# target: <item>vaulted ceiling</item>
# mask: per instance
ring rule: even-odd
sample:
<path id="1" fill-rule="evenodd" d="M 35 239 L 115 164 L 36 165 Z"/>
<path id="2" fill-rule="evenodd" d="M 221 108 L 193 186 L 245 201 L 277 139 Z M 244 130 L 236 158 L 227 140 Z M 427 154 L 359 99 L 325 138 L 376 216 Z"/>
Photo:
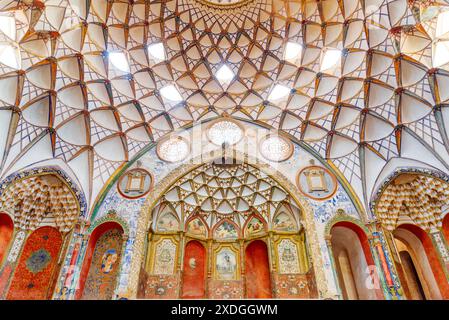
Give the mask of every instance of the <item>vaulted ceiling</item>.
<path id="1" fill-rule="evenodd" d="M 393 158 L 418 161 L 447 172 L 449 160 L 447 132 L 449 90 L 445 90 L 449 83 L 449 26 L 446 0 L 424 1 L 402 0 L 300 0 L 296 1 L 264 0 L 170 0 L 166 1 L 84 0 L 12 1 L 0 0 L 0 169 L 3 176 L 36 162 L 52 159 L 63 161 L 75 172 L 88 199 L 107 181 L 114 171 L 149 143 L 182 126 L 224 115 L 257 122 L 283 131 L 304 142 L 338 169 L 352 186 L 368 199 L 384 165 Z"/>

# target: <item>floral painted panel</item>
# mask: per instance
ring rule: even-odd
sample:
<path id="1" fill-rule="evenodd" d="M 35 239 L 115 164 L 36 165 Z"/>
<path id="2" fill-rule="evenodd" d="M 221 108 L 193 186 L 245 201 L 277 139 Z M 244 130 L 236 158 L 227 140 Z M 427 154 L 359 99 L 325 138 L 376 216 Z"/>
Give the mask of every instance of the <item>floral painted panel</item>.
<path id="1" fill-rule="evenodd" d="M 123 234 L 122 230 L 116 229 L 112 229 L 107 231 L 98 238 L 92 258 L 92 260 L 85 286 L 82 299 L 90 300 L 99 299 L 112 299 L 116 285 L 117 277 L 119 273 L 123 238 Z"/>
<path id="2" fill-rule="evenodd" d="M 300 273 L 297 245 L 289 239 L 284 239 L 279 242 L 277 247 L 278 253 L 279 274 L 289 274 Z"/>
<path id="3" fill-rule="evenodd" d="M 59 231 L 52 227 L 43 227 L 34 231 L 27 239 L 12 280 L 7 299 L 24 299 L 28 300 L 33 299 L 41 300 L 50 298 L 52 293 L 52 288 L 54 284 L 54 280 L 57 275 L 58 268 L 57 263 L 59 254 L 62 244 L 62 237 Z"/>
<path id="4" fill-rule="evenodd" d="M 163 239 L 162 241 L 156 244 L 154 259 L 154 265 L 153 274 L 163 275 L 169 275 L 174 273 L 174 269 L 176 256 L 177 246 L 171 239 Z"/>

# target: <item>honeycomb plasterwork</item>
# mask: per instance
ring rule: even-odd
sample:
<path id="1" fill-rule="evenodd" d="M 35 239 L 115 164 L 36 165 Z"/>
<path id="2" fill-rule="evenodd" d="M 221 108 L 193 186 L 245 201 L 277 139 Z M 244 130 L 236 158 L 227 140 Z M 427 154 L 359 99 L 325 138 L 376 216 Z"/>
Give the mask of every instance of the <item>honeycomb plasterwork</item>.
<path id="1" fill-rule="evenodd" d="M 426 162 L 439 161 L 440 168 L 448 167 L 447 133 L 444 127 L 448 95 L 443 89 L 449 77 L 447 55 L 447 31 L 440 21 L 447 10 L 445 0 L 429 1 L 387 0 L 377 1 L 343 0 L 304 1 L 264 0 L 245 1 L 241 8 L 219 10 L 196 0 L 147 1 L 87 1 L 51 0 L 45 1 L 5 1 L 0 4 L 0 15 L 4 26 L 0 31 L 0 85 L 5 88 L 0 95 L 2 127 L 7 128 L 0 144 L 0 166 L 2 176 L 28 165 L 20 159 L 32 159 L 36 162 L 52 159 L 63 160 L 79 177 L 87 199 L 91 201 L 115 171 L 147 145 L 168 133 L 198 120 L 210 119 L 225 114 L 233 117 L 257 122 L 282 131 L 304 142 L 318 154 L 332 163 L 367 199 L 372 190 L 362 190 L 365 177 L 379 173 L 369 170 L 402 155 Z M 232 82 L 222 85 L 214 75 L 224 63 L 236 74 Z M 169 85 L 174 86 L 182 98 L 181 102 L 174 102 L 162 96 L 160 90 Z M 152 56 L 146 47 L 157 43 L 163 43 L 166 57 L 162 61 Z M 300 57 L 285 60 L 287 43 L 297 43 L 301 48 Z M 272 101 L 269 96 L 278 85 L 289 89 L 286 96 Z M 129 67 L 113 65 L 112 56 L 120 54 Z M 422 160 L 416 145 L 431 151 Z M 224 7 L 223 1 L 204 1 Z M 242 1 L 226 1 L 240 6 Z"/>

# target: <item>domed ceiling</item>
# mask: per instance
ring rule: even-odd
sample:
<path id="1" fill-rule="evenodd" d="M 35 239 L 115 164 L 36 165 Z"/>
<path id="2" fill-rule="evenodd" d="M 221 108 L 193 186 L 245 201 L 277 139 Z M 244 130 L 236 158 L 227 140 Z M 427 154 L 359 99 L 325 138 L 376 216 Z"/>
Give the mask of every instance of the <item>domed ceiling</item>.
<path id="1" fill-rule="evenodd" d="M 176 0 L 169 1 L 79 0 L 18 1 L 1 0 L 0 5 L 0 167 L 3 176 L 33 163 L 49 159 L 61 159 L 74 171 L 90 201 L 115 170 L 149 143 L 172 131 L 195 122 L 227 115 L 239 119 L 255 121 L 287 133 L 309 146 L 341 172 L 360 196 L 367 202 L 382 167 L 392 158 L 416 160 L 447 172 L 449 159 L 446 127 L 449 75 L 449 17 L 446 1 L 368 0 L 281 1 L 275 0 Z"/>

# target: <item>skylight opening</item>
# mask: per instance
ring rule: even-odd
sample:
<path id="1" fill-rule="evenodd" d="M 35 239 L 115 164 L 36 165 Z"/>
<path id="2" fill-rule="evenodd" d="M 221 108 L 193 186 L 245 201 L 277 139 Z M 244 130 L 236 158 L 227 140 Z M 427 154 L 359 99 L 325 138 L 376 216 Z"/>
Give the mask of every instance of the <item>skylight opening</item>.
<path id="1" fill-rule="evenodd" d="M 174 136 L 176 137 L 171 137 L 162 141 L 158 143 L 157 150 L 156 152 L 161 159 L 167 162 L 178 162 L 183 160 L 189 155 L 190 151 L 190 147 L 188 142 L 183 138 L 179 136 Z"/>
<path id="2" fill-rule="evenodd" d="M 163 43 L 159 42 L 160 43 L 155 43 L 148 45 L 147 49 L 148 51 L 149 58 L 155 60 L 159 61 L 163 61 L 166 60 L 166 56 L 165 49 Z"/>
<path id="3" fill-rule="evenodd" d="M 301 44 L 294 42 L 287 42 L 284 53 L 284 60 L 285 60 L 292 63 L 296 63 L 301 59 L 302 55 L 302 50 L 303 48 Z"/>
<path id="4" fill-rule="evenodd" d="M 233 72 L 230 67 L 229 67 L 225 64 L 223 64 L 219 69 L 216 74 L 216 78 L 217 78 L 221 85 L 227 85 L 233 80 L 235 76 Z"/>
<path id="5" fill-rule="evenodd" d="M 341 50 L 335 49 L 327 49 L 324 54 L 321 64 L 321 68 L 320 69 L 322 72 L 328 70 L 332 69 L 338 66 L 341 60 L 341 56 L 342 54 Z"/>
<path id="6" fill-rule="evenodd" d="M 281 99 L 286 97 L 290 94 L 291 90 L 288 87 L 278 84 L 277 83 L 270 93 L 268 99 L 271 102 L 273 102 L 281 100 Z"/>
<path id="7" fill-rule="evenodd" d="M 123 52 L 109 52 L 109 59 L 113 66 L 119 70 L 124 72 L 129 73 L 130 71 L 128 60 L 126 56 Z"/>
<path id="8" fill-rule="evenodd" d="M 12 46 L 8 44 L 0 44 L 0 63 L 5 65 L 14 69 L 20 69 L 20 61 L 18 53 L 18 50 Z"/>
<path id="9" fill-rule="evenodd" d="M 178 102 L 182 101 L 183 99 L 181 95 L 177 89 L 174 85 L 168 85 L 160 89 L 160 92 L 163 97 L 169 101 Z"/>

